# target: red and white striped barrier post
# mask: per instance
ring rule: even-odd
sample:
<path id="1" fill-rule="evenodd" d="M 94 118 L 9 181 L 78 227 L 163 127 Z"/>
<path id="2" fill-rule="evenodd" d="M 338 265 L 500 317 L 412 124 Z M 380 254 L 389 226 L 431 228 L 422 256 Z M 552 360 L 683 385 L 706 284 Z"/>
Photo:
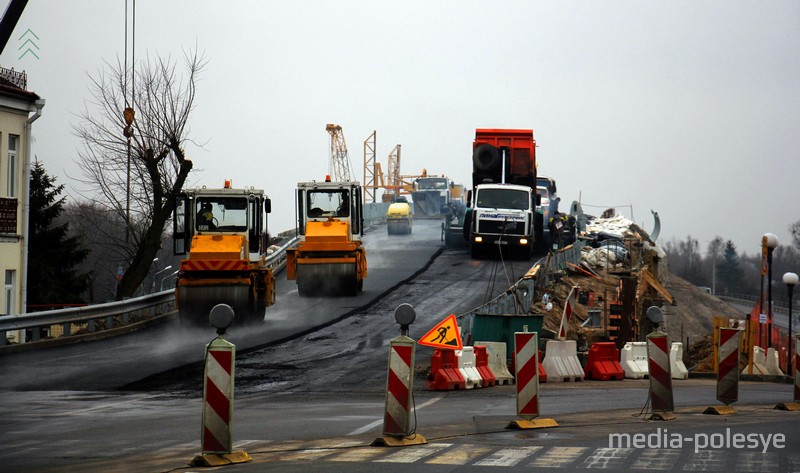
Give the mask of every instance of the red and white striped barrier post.
<path id="1" fill-rule="evenodd" d="M 656 331 L 647 336 L 647 346 L 650 387 L 650 399 L 653 412 L 652 420 L 668 420 L 675 417 L 668 413 L 674 412 L 673 394 L 672 389 L 669 352 L 670 352 L 670 344 L 666 333 Z"/>
<path id="2" fill-rule="evenodd" d="M 212 453 L 230 453 L 232 449 L 232 427 L 234 387 L 234 371 L 235 345 L 220 337 L 213 340 L 208 346 L 205 367 L 204 385 L 203 426 L 201 441 L 203 454 Z"/>
<path id="3" fill-rule="evenodd" d="M 798 366 L 800 366 L 800 335 L 795 337 L 794 343 L 795 345 L 793 375 L 794 379 L 793 402 L 780 403 L 774 407 L 777 409 L 791 411 L 796 411 L 800 410 L 800 371 L 798 371 Z"/>
<path id="4" fill-rule="evenodd" d="M 371 445 L 376 446 L 403 446 L 424 444 L 428 442 L 423 435 L 417 434 L 412 430 L 410 421 L 413 408 L 413 382 L 416 341 L 408 337 L 409 325 L 415 320 L 416 312 L 410 304 L 405 303 L 399 305 L 395 311 L 395 319 L 401 327 L 401 335 L 390 341 L 385 400 L 385 408 L 383 428 L 383 436 L 375 440 Z"/>
<path id="5" fill-rule="evenodd" d="M 209 317 L 213 326 L 217 328 L 218 336 L 207 345 L 205 361 L 201 441 L 202 456 L 196 456 L 190 465 L 195 466 L 219 466 L 234 463 L 248 462 L 253 459 L 244 451 L 232 451 L 232 427 L 234 396 L 235 345 L 223 338 L 226 328 L 232 323 L 234 316 L 232 308 L 224 304 L 219 304 L 211 310 Z"/>
<path id="6" fill-rule="evenodd" d="M 731 328 L 720 328 L 718 355 L 717 400 L 727 405 L 730 405 L 738 400 L 739 364 L 739 330 Z"/>
<path id="7" fill-rule="evenodd" d="M 517 415 L 519 419 L 512 421 L 507 428 L 528 429 L 554 427 L 558 425 L 553 419 L 536 419 L 539 415 L 539 405 L 538 398 L 539 394 L 538 343 L 536 332 L 515 332 L 514 336 L 515 344 L 515 354 L 516 396 Z"/>
<path id="8" fill-rule="evenodd" d="M 740 330 L 731 328 L 721 328 L 718 339 L 717 378 L 717 392 L 716 398 L 726 406 L 716 406 L 708 407 L 704 413 L 708 414 L 726 415 L 737 413 L 730 405 L 738 400 L 739 366 L 739 336 Z"/>
<path id="9" fill-rule="evenodd" d="M 794 403 L 800 403 L 800 371 L 797 370 L 800 365 L 800 336 L 795 337 L 795 344 L 794 365 L 793 369 L 794 377 Z"/>
<path id="10" fill-rule="evenodd" d="M 385 411 L 383 429 L 383 435 L 398 437 L 406 437 L 411 435 L 410 418 L 412 403 L 414 354 L 416 341 L 403 335 L 390 340 L 390 344 L 385 403 Z"/>
<path id="11" fill-rule="evenodd" d="M 569 329 L 569 321 L 570 321 L 575 303 L 576 294 L 579 288 L 578 286 L 573 286 L 566 300 L 561 320 L 557 339 L 561 341 L 566 340 Z"/>

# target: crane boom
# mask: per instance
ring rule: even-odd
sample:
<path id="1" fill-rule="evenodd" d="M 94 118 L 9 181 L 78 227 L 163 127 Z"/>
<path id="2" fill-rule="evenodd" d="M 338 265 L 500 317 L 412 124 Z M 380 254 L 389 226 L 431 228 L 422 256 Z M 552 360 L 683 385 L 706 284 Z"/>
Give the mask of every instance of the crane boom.
<path id="1" fill-rule="evenodd" d="M 341 126 L 333 124 L 327 124 L 326 129 L 331 137 L 331 173 L 335 182 L 348 182 L 352 181 L 352 173 L 350 160 Z"/>

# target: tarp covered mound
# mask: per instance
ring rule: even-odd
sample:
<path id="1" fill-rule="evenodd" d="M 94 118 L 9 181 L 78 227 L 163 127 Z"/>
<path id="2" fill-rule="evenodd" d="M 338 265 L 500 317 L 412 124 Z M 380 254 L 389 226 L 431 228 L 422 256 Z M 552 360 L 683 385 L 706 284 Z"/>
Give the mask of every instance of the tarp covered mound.
<path id="1" fill-rule="evenodd" d="M 603 267 L 612 268 L 625 263 L 628 257 L 628 250 L 623 242 L 625 238 L 633 237 L 643 242 L 646 249 L 655 251 L 659 258 L 663 259 L 667 256 L 658 245 L 651 241 L 649 235 L 631 220 L 621 215 L 616 215 L 609 218 L 593 218 L 587 222 L 585 236 L 591 241 L 590 248 L 584 247 L 582 258 L 587 264 L 596 267 Z"/>
<path id="2" fill-rule="evenodd" d="M 626 233 L 630 233 L 631 226 L 634 222 L 621 215 L 615 215 L 614 217 L 608 218 L 595 218 L 588 222 L 586 226 L 586 232 L 589 234 L 604 234 L 622 239 Z"/>
<path id="3" fill-rule="evenodd" d="M 616 267 L 624 262 L 627 255 L 627 251 L 623 252 L 619 251 L 613 251 L 618 247 L 606 246 L 598 248 L 592 248 L 587 246 L 582 248 L 582 253 L 581 258 L 589 265 L 595 267 Z"/>

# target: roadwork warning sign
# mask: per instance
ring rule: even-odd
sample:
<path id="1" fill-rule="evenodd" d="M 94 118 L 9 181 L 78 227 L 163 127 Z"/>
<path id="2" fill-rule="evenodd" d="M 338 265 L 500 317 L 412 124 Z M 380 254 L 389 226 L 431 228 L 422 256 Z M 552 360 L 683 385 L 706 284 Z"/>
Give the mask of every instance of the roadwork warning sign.
<path id="1" fill-rule="evenodd" d="M 463 349 L 463 345 L 460 334 L 455 315 L 451 314 L 422 337 L 418 341 L 419 344 L 429 346 L 436 348 L 441 348 L 455 350 L 459 350 Z"/>

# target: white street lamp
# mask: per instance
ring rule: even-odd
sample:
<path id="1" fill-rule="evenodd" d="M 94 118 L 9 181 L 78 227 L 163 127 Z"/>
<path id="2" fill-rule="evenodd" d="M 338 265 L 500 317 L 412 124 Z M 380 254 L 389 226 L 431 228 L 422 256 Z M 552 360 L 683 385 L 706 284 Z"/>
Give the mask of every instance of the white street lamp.
<path id="1" fill-rule="evenodd" d="M 177 270 L 175 271 L 169 275 L 163 278 L 162 279 L 160 285 L 160 291 L 163 291 L 164 289 L 164 283 L 165 281 L 174 277 L 178 274 L 179 270 Z"/>
<path id="2" fill-rule="evenodd" d="M 152 294 L 155 290 L 155 282 L 159 274 L 160 274 L 172 268 L 172 267 L 173 266 L 169 265 L 167 266 L 161 270 L 156 272 L 153 277 L 151 292 Z"/>
<path id="3" fill-rule="evenodd" d="M 772 233 L 765 233 L 762 238 L 766 241 L 767 253 L 768 279 L 768 316 L 767 331 L 768 342 L 767 346 L 771 348 L 772 334 L 772 322 L 773 318 L 772 301 L 772 255 L 773 251 L 778 245 L 778 239 L 776 235 Z"/>

